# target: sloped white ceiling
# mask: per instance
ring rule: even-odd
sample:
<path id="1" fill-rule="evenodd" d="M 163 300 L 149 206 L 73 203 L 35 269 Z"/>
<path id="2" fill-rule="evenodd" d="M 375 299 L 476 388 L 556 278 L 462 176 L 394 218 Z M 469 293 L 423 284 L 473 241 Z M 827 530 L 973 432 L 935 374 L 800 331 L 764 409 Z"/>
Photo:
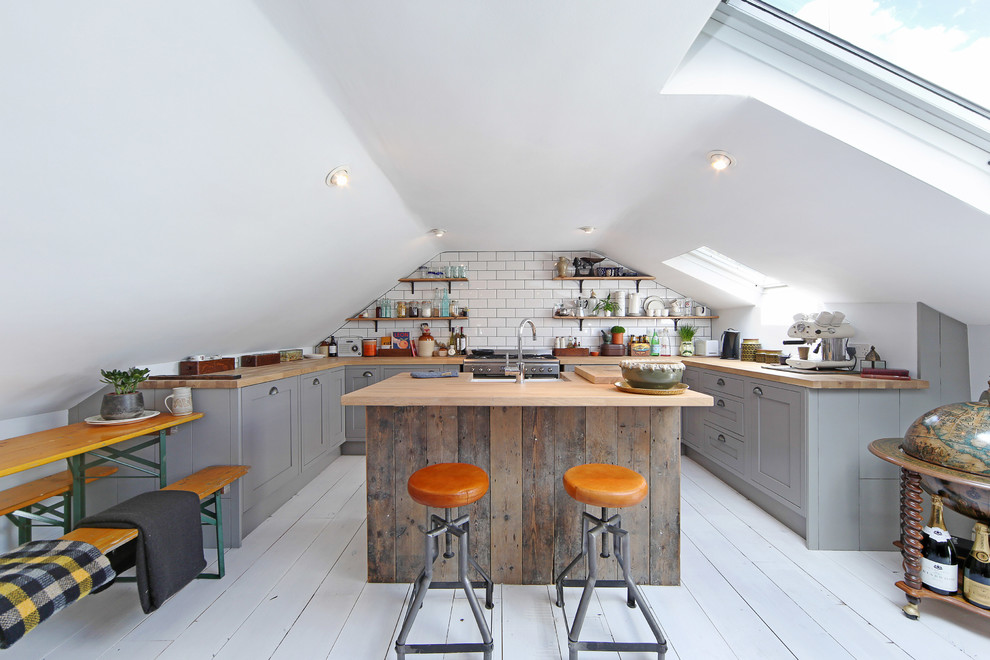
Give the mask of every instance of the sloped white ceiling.
<path id="1" fill-rule="evenodd" d="M 990 312 L 972 301 L 988 298 L 990 282 L 981 271 L 987 216 L 880 160 L 743 94 L 660 94 L 717 4 L 717 0 L 604 2 L 532 0 L 501 3 L 283 0 L 82 4 L 64 1 L 0 5 L 0 58 L 15 65 L 0 69 L 0 124 L 5 128 L 0 167 L 0 274 L 4 279 L 0 341 L 7 352 L 0 382 L 0 420 L 68 407 L 97 388 L 99 368 L 170 362 L 190 353 L 232 353 L 311 344 L 441 249 L 598 250 L 716 306 L 732 302 L 697 283 L 679 281 L 661 262 L 704 243 L 778 278 L 819 287 L 831 300 L 922 301 L 967 322 L 990 322 Z M 719 177 L 705 166 L 704 154 L 715 147 L 733 151 L 739 165 Z M 352 165 L 352 188 L 328 189 L 323 176 L 341 163 Z M 442 246 L 425 232 L 431 227 L 447 228 Z M 576 230 L 583 224 L 601 229 L 589 237 Z M 815 156 L 797 167 L 795 150 Z"/>

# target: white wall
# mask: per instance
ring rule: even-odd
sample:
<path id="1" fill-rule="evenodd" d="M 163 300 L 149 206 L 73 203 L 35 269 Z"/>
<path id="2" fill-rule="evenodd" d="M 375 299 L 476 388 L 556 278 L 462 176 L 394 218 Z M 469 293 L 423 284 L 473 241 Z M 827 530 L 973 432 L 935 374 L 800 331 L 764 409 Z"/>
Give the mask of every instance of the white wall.
<path id="1" fill-rule="evenodd" d="M 469 316 L 463 323 L 470 347 L 510 348 L 516 346 L 518 324 L 525 318 L 532 319 L 537 328 L 538 342 L 524 337 L 524 348 L 550 349 L 555 336 L 576 336 L 583 346 L 596 349 L 601 342 L 599 331 L 619 323 L 631 334 L 651 334 L 654 328 L 661 332 L 665 329 L 674 338 L 673 321 L 653 318 L 585 321 L 581 331 L 578 322 L 550 318 L 552 308 L 562 300 L 569 305 L 580 295 L 577 281 L 554 281 L 554 264 L 561 255 L 571 260 L 576 256 L 588 256 L 594 252 L 548 251 L 462 251 L 441 253 L 428 263 L 435 267 L 463 264 L 467 269 L 468 283 L 454 283 L 450 297 L 469 307 Z M 380 323 L 377 335 L 372 322 L 352 322 L 334 331 L 337 337 L 369 337 L 386 335 L 394 331 L 409 331 L 418 337 L 419 321 L 409 320 Z M 416 294 L 412 294 L 409 283 L 400 283 L 379 295 L 394 300 L 432 299 L 434 286 L 444 287 L 446 283 L 416 283 Z M 600 299 L 615 290 L 635 292 L 634 281 L 584 281 L 584 297 L 591 296 L 592 289 Z M 669 300 L 684 297 L 657 281 L 642 281 L 640 285 L 641 300 L 653 295 Z M 698 326 L 698 338 L 711 337 L 711 320 L 688 320 L 680 322 Z M 446 321 L 430 322 L 432 334 L 445 343 L 449 335 Z M 416 274 L 395 272 L 396 279 Z M 615 260 L 602 261 L 601 266 L 616 265 Z M 370 301 L 369 313 L 374 316 L 374 301 Z M 350 313 L 356 314 L 366 310 L 358 308 Z"/>
<path id="2" fill-rule="evenodd" d="M 988 389 L 988 379 L 990 379 L 990 325 L 969 325 L 968 330 L 968 335 L 970 366 L 970 375 L 972 399 L 975 401 L 984 390 Z"/>

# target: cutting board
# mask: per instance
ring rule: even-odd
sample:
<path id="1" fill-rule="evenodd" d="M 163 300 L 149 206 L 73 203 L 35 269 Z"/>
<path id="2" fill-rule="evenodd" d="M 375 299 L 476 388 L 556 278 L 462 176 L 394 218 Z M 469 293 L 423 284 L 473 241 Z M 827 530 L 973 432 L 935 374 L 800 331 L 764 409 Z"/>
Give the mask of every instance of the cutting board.
<path id="1" fill-rule="evenodd" d="M 579 365 L 575 367 L 575 373 L 592 383 L 597 384 L 611 384 L 622 379 L 620 367 L 613 365 L 589 366 Z"/>

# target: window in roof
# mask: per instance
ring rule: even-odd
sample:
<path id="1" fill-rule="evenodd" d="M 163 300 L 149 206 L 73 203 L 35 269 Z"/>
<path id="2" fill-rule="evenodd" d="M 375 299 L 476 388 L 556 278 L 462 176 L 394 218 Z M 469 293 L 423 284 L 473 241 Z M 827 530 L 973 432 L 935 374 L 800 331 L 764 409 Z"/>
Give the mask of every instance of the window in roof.
<path id="1" fill-rule="evenodd" d="M 867 61 L 890 71 L 904 79 L 984 117 L 990 117 L 990 78 L 985 70 L 990 57 L 990 2 L 977 0 L 724 0 L 731 5 L 746 4 L 798 26 Z"/>
<path id="2" fill-rule="evenodd" d="M 745 301 L 755 303 L 766 289 L 785 287 L 786 285 L 721 253 L 706 246 L 703 246 L 663 262 L 667 265 L 708 284 L 730 293 Z"/>

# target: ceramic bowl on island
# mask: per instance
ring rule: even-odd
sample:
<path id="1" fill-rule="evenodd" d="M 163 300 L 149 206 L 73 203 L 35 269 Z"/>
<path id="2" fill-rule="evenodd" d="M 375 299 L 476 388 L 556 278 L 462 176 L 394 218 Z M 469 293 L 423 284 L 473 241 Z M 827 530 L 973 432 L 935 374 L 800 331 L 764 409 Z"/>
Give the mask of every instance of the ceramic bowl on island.
<path id="1" fill-rule="evenodd" d="M 678 362 L 666 362 L 643 360 L 622 360 L 619 364 L 623 377 L 631 387 L 646 389 L 669 389 L 681 382 L 685 366 Z"/>

